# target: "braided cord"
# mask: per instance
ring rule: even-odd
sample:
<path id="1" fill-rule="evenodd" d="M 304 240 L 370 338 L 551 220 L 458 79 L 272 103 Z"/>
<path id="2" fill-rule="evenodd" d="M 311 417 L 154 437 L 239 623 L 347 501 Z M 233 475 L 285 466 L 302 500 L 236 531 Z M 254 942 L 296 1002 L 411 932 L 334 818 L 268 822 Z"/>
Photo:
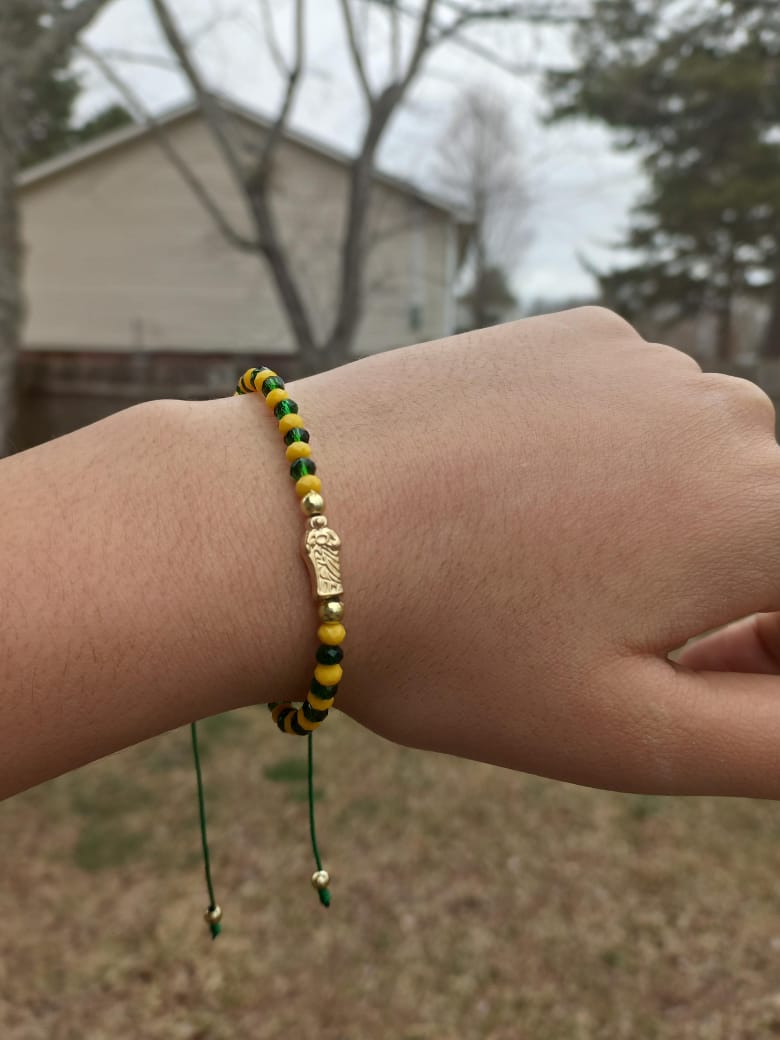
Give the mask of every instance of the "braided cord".
<path id="1" fill-rule="evenodd" d="M 311 568 L 320 621 L 317 634 L 319 640 L 313 677 L 302 705 L 298 708 L 291 702 L 273 702 L 267 705 L 272 718 L 282 732 L 308 737 L 308 764 L 307 773 L 310 840 L 317 869 L 311 879 L 323 907 L 329 907 L 331 900 L 329 873 L 323 868 L 316 837 L 313 772 L 313 732 L 325 719 L 334 702 L 342 674 L 341 661 L 343 657 L 341 646 L 346 634 L 342 621 L 344 613 L 339 555 L 340 539 L 328 525 L 316 464 L 310 457 L 309 436 L 298 413 L 298 404 L 290 399 L 283 380 L 270 368 L 249 368 L 239 379 L 233 396 L 255 392 L 262 396 L 273 413 L 286 446 L 285 452 L 302 510 L 308 519 L 304 543 L 304 555 Z M 210 863 L 204 794 L 196 722 L 191 723 L 192 747 L 196 773 L 202 850 L 209 903 L 205 916 L 213 938 L 220 934 L 222 911 L 215 899 Z"/>

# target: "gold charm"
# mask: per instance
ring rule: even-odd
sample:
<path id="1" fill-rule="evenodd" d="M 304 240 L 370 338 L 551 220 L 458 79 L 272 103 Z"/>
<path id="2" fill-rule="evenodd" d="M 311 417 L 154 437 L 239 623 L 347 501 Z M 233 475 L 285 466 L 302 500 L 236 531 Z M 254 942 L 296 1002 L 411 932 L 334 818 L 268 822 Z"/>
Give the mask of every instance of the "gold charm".
<path id="1" fill-rule="evenodd" d="M 308 560 L 311 570 L 313 595 L 316 597 L 327 599 L 340 596 L 343 592 L 340 569 L 339 550 L 341 541 L 337 533 L 327 526 L 327 518 L 323 515 L 316 515 L 309 518 L 305 535 L 303 548 L 304 556 Z"/>

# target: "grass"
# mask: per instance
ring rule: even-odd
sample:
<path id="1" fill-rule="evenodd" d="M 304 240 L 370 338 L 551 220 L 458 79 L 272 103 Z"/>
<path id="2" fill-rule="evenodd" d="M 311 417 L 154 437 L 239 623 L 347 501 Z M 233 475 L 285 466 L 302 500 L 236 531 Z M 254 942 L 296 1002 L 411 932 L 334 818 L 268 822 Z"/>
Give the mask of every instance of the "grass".
<path id="1" fill-rule="evenodd" d="M 223 935 L 213 944 L 201 916 L 206 904 L 189 736 L 186 728 L 108 758 L 0 804 L 0 827 L 5 851 L 0 906 L 7 927 L 0 980 L 0 1019 L 4 1040 L 136 1040 L 238 1040 L 391 1040 L 758 1040 L 780 1035 L 780 1009 L 775 982 L 780 964 L 780 807 L 740 799 L 664 798 L 598 792 L 389 745 L 336 714 L 317 736 L 318 836 L 333 879 L 333 906 L 324 912 L 308 884 L 313 865 L 307 834 L 305 741 L 284 740 L 257 708 L 207 721 L 200 729 L 215 885 L 225 912 Z"/>

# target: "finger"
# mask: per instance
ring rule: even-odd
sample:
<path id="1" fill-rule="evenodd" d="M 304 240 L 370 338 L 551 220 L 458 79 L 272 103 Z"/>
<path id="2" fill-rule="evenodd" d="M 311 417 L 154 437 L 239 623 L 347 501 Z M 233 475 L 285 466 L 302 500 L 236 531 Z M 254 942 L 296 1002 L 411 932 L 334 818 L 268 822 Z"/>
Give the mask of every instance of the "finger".
<path id="1" fill-rule="evenodd" d="M 747 673 L 780 674 L 780 613 L 757 613 L 727 626 L 685 647 L 675 658 L 681 666 L 700 671 L 721 671 Z"/>
<path id="2" fill-rule="evenodd" d="M 627 665 L 633 705 L 638 707 L 624 738 L 627 790 L 666 794 L 706 794 L 779 799 L 780 795 L 780 680 L 776 676 L 713 671 L 698 671 L 661 659 Z"/>

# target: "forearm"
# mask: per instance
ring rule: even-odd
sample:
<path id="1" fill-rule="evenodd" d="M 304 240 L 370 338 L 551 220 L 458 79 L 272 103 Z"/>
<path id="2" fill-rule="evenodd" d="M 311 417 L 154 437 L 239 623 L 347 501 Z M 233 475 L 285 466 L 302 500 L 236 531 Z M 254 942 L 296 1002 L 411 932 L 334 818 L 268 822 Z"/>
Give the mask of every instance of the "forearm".
<path id="1" fill-rule="evenodd" d="M 163 401 L 140 405 L 0 463 L 0 693 L 2 697 L 3 756 L 0 760 L 0 796 L 6 796 L 120 748 L 196 719 L 258 701 L 302 697 L 314 662 L 316 615 L 299 549 L 304 523 L 284 461 L 283 445 L 262 401 L 253 396 L 194 403 Z"/>

